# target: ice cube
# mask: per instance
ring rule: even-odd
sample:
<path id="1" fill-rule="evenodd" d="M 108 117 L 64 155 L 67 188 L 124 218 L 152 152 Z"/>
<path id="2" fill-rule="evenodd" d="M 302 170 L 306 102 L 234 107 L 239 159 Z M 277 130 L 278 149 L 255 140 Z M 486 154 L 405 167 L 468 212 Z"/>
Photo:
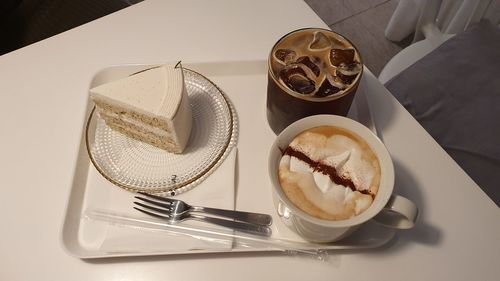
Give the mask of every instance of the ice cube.
<path id="1" fill-rule="evenodd" d="M 312 50 L 322 50 L 331 47 L 331 42 L 327 36 L 321 32 L 320 31 L 315 31 L 313 39 L 308 47 Z"/>
<path id="2" fill-rule="evenodd" d="M 294 60 L 296 56 L 296 52 L 292 50 L 288 49 L 277 49 L 275 52 L 275 57 L 280 61 L 286 64 Z"/>
<path id="3" fill-rule="evenodd" d="M 361 64 L 357 62 L 353 62 L 349 64 L 346 64 L 342 63 L 336 70 L 336 76 L 345 84 L 351 84 L 361 70 Z"/>
<path id="4" fill-rule="evenodd" d="M 321 85 L 318 90 L 315 94 L 315 96 L 320 97 L 326 97 L 334 94 L 341 90 L 340 89 L 340 88 L 334 86 L 330 83 L 328 79 L 324 79 L 323 83 Z"/>
<path id="5" fill-rule="evenodd" d="M 337 73 L 337 77 L 345 84 L 348 85 L 352 83 L 356 77 L 356 75 L 348 76 L 350 75 L 344 75 L 341 73 Z"/>
<path id="6" fill-rule="evenodd" d="M 290 65 L 286 67 L 279 72 L 279 77 L 282 82 L 289 88 L 294 91 L 298 93 L 306 95 L 312 93 L 315 89 L 315 85 L 314 81 L 308 78 L 305 71 L 298 65 L 294 64 L 295 65 Z"/>
<path id="7" fill-rule="evenodd" d="M 326 76 L 326 78 L 331 85 L 342 90 L 347 88 L 349 85 L 344 83 L 339 77 L 331 75 L 329 72 Z"/>
<path id="8" fill-rule="evenodd" d="M 337 68 L 337 72 L 341 72 L 342 74 L 351 76 L 356 74 L 360 72 L 362 67 L 360 63 L 358 62 L 353 62 L 349 64 L 341 63 Z"/>
<path id="9" fill-rule="evenodd" d="M 317 78 L 319 76 L 320 72 L 320 68 L 307 56 L 302 56 L 297 59 L 296 63 L 299 63 L 304 65 L 310 69 L 314 74 Z"/>
<path id="10" fill-rule="evenodd" d="M 335 48 L 330 50 L 330 61 L 334 66 L 338 66 L 343 63 L 346 64 L 350 64 L 354 61 L 355 51 L 354 49 L 335 49 Z"/>

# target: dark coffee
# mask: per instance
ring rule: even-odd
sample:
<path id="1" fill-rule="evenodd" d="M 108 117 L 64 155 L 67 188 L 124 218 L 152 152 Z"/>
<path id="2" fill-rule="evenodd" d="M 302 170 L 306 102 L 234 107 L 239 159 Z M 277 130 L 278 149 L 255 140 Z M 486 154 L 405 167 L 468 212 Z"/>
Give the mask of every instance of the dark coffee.
<path id="1" fill-rule="evenodd" d="M 267 117 L 270 126 L 277 135 L 287 126 L 297 120 L 311 115 L 322 114 L 333 114 L 346 116 L 348 112 L 361 77 L 363 67 L 359 54 L 352 44 L 345 38 L 329 30 L 314 28 L 296 30 L 284 36 L 272 48 L 268 63 Z"/>

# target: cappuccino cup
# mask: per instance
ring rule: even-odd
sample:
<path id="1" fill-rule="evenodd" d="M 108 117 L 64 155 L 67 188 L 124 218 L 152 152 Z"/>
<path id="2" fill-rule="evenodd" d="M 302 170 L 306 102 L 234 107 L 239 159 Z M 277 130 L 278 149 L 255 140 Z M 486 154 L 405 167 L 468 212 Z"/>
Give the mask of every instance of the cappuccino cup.
<path id="1" fill-rule="evenodd" d="M 335 115 L 313 115 L 299 120 L 286 127 L 277 137 L 270 150 L 268 165 L 269 174 L 273 190 L 273 201 L 278 214 L 285 225 L 308 241 L 322 243 L 337 241 L 347 236 L 360 226 L 372 219 L 388 227 L 399 229 L 408 229 L 414 226 L 418 213 L 418 208 L 413 202 L 401 196 L 393 194 L 394 182 L 394 168 L 389 152 L 377 136 L 365 126 L 351 119 Z"/>

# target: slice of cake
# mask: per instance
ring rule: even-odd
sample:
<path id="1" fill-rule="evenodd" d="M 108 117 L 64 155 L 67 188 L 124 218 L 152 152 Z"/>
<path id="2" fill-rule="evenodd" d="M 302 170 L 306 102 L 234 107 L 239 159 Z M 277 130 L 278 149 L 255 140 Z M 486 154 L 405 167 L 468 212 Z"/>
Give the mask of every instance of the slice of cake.
<path id="1" fill-rule="evenodd" d="M 155 67 L 141 71 L 124 78 L 95 87 L 90 90 L 90 95 L 95 104 L 100 117 L 104 119 L 107 125 L 113 129 L 135 139 L 174 153 L 182 153 L 188 141 L 192 123 L 192 114 L 185 85 L 182 68 L 177 65 L 172 64 Z"/>

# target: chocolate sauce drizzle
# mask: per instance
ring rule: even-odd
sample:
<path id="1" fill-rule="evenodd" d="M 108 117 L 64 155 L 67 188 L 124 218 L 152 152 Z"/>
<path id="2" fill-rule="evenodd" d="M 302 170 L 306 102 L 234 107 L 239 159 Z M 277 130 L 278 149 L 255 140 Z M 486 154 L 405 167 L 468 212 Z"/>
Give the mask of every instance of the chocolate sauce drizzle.
<path id="1" fill-rule="evenodd" d="M 348 178 L 345 178 L 339 175 L 338 171 L 332 166 L 327 165 L 311 159 L 307 155 L 300 151 L 289 146 L 284 150 L 283 154 L 288 156 L 295 157 L 311 166 L 313 169 L 313 171 L 321 172 L 323 174 L 328 176 L 335 184 L 344 186 L 348 187 L 353 191 L 357 191 L 363 194 L 367 194 L 373 196 L 368 190 L 357 190 L 352 180 Z"/>

